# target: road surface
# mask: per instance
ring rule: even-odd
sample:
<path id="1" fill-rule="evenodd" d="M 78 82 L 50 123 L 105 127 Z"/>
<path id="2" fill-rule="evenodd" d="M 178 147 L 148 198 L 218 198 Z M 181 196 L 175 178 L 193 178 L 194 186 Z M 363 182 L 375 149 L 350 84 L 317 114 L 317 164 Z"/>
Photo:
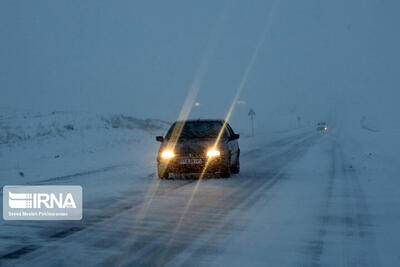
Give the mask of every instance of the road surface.
<path id="1" fill-rule="evenodd" d="M 218 266 L 225 265 L 244 266 L 379 266 L 379 261 L 375 243 L 374 227 L 357 170 L 351 165 L 340 141 L 334 133 L 323 133 L 309 130 L 271 140 L 258 140 L 257 146 L 247 147 L 242 144 L 241 173 L 228 179 L 207 178 L 202 180 L 190 179 L 159 180 L 151 169 L 146 177 L 136 177 L 129 173 L 129 168 L 119 172 L 106 168 L 98 171 L 105 172 L 109 183 L 123 183 L 122 177 L 143 180 L 145 186 L 129 187 L 119 197 L 102 197 L 102 191 L 107 188 L 99 184 L 98 197 L 84 203 L 84 221 L 44 222 L 6 222 L 1 235 L 10 239 L 10 245 L 0 255 L 1 265 L 61 266 L 94 265 L 113 266 L 190 266 L 197 265 Z M 98 173 L 89 172 L 73 176 L 47 180 L 41 184 L 82 184 L 85 179 L 95 179 Z M 34 233 L 35 238 L 24 237 L 24 233 Z M 5 234 L 6 229 L 15 232 L 15 236 Z M 84 193 L 95 190 L 84 187 Z"/>

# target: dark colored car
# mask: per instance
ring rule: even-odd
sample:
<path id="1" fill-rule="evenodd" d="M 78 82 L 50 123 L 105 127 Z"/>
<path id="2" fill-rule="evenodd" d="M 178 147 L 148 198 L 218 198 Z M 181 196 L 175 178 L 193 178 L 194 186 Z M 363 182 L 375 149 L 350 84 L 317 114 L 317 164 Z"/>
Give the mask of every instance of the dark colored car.
<path id="1" fill-rule="evenodd" d="M 221 177 L 230 177 L 231 173 L 239 173 L 240 169 L 240 151 L 238 141 L 239 135 L 234 132 L 230 125 L 223 120 L 189 120 L 185 121 L 178 121 L 173 124 L 168 131 L 165 137 L 157 135 L 156 140 L 162 143 L 157 156 L 158 168 L 158 176 L 162 179 L 167 179 L 170 173 L 219 173 Z"/>
<path id="2" fill-rule="evenodd" d="M 323 122 L 318 122 L 317 125 L 317 131 L 326 131 L 328 130 L 328 126 L 327 123 Z"/>

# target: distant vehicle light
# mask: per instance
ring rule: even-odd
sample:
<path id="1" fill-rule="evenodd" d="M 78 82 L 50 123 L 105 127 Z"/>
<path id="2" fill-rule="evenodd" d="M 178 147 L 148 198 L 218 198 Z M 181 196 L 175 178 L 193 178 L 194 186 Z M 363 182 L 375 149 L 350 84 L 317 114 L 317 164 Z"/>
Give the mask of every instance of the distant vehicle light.
<path id="1" fill-rule="evenodd" d="M 164 151 L 161 153 L 161 157 L 165 159 L 170 159 L 174 157 L 176 155 L 171 151 Z"/>
<path id="2" fill-rule="evenodd" d="M 220 156 L 220 151 L 213 148 L 214 149 L 210 149 L 207 153 L 207 157 L 211 157 Z"/>
<path id="3" fill-rule="evenodd" d="M 324 130 L 327 131 L 328 129 L 327 125 L 326 127 L 325 125 Z"/>

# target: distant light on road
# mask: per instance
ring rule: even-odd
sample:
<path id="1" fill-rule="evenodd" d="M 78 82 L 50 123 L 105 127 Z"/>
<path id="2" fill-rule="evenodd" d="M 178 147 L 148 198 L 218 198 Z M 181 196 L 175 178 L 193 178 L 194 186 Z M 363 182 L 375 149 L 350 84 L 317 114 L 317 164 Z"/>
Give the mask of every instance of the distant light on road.
<path id="1" fill-rule="evenodd" d="M 200 104 L 199 102 L 195 102 L 194 105 L 195 106 L 197 107 L 201 105 Z"/>
<path id="2" fill-rule="evenodd" d="M 246 101 L 240 100 L 239 101 L 238 99 L 237 104 L 241 105 L 242 104 L 246 104 Z"/>

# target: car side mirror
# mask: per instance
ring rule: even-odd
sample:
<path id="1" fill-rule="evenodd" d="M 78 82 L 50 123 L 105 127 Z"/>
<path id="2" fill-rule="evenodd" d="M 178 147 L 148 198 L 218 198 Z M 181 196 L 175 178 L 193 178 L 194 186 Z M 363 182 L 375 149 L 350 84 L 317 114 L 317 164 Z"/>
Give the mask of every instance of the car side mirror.
<path id="1" fill-rule="evenodd" d="M 240 135 L 238 134 L 233 134 L 231 138 L 231 140 L 235 140 L 239 139 Z"/>
<path id="2" fill-rule="evenodd" d="M 156 136 L 156 141 L 161 142 L 165 141 L 164 140 L 164 137 L 162 136 Z"/>

